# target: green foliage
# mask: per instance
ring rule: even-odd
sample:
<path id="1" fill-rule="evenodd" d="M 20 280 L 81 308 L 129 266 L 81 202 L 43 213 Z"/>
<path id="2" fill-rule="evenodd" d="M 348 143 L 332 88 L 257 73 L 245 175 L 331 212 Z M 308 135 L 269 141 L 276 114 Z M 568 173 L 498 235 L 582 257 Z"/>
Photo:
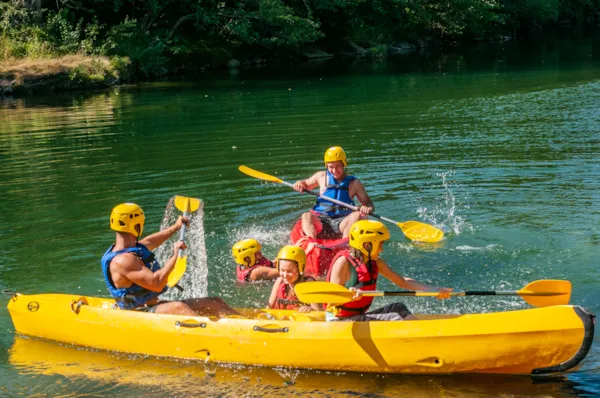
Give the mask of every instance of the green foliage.
<path id="1" fill-rule="evenodd" d="M 110 0 L 41 2 L 41 10 L 35 11 L 26 7 L 29 2 L 21 0 L 0 0 L 0 59 L 53 57 L 66 54 L 107 55 L 116 56 L 120 67 L 148 77 L 166 73 L 179 63 L 206 60 L 210 63 L 224 63 L 236 55 L 258 53 L 262 56 L 276 52 L 294 52 L 310 45 L 323 46 L 335 51 L 346 43 L 353 42 L 368 49 L 367 57 L 378 58 L 385 55 L 386 46 L 398 41 L 423 40 L 452 41 L 487 37 L 516 30 L 542 27 L 563 21 L 593 25 L 599 20 L 600 0 L 201 0 Z M 75 71 L 73 78 L 78 79 L 82 73 Z"/>
<path id="2" fill-rule="evenodd" d="M 559 0 L 506 0 L 505 7 L 506 12 L 511 16 L 511 25 L 517 27 L 539 27 L 545 24 L 557 23 L 559 15 Z"/>
<path id="3" fill-rule="evenodd" d="M 83 29 L 83 21 L 81 18 L 76 22 L 74 21 L 75 17 L 68 9 L 63 9 L 56 13 L 50 13 L 48 16 L 45 28 L 47 38 L 54 46 L 60 54 L 66 54 L 78 52 L 80 48 L 79 43 L 80 43 Z"/>
<path id="4" fill-rule="evenodd" d="M 571 22 L 580 25 L 592 25 L 597 22 L 600 16 L 599 14 L 600 10 L 600 0 L 559 0 L 559 19 Z"/>
<path id="5" fill-rule="evenodd" d="M 503 23 L 504 17 L 498 13 L 501 5 L 495 0 L 453 0 L 445 2 L 430 1 L 425 3 L 424 10 L 430 22 L 425 28 L 438 37 L 446 37 L 454 39 L 464 36 L 470 37 L 485 36 L 491 33 L 495 33 L 499 25 Z"/>
<path id="6" fill-rule="evenodd" d="M 69 79 L 78 83 L 96 83 L 104 81 L 108 74 L 113 74 L 111 70 L 107 69 L 103 63 L 98 60 L 93 60 L 90 64 L 86 65 L 81 65 L 77 66 L 70 71 L 69 75 Z"/>
<path id="7" fill-rule="evenodd" d="M 275 49 L 285 47 L 296 48 L 304 44 L 312 43 L 323 36 L 319 29 L 321 23 L 310 18 L 297 14 L 293 7 L 287 5 L 281 0 L 254 0 L 242 2 L 232 2 L 216 1 L 203 3 L 196 11 L 197 18 L 196 27 L 202 32 L 206 34 L 211 41 L 217 38 L 233 46 L 250 45 L 257 45 Z"/>
<path id="8" fill-rule="evenodd" d="M 139 71 L 146 76 L 161 75 L 167 72 L 166 66 L 167 60 L 165 53 L 166 45 L 164 41 L 157 37 L 151 37 L 138 29 L 137 21 L 126 17 L 123 22 L 113 27 L 108 34 L 106 45 L 107 50 L 109 53 L 128 57 L 133 68 Z"/>

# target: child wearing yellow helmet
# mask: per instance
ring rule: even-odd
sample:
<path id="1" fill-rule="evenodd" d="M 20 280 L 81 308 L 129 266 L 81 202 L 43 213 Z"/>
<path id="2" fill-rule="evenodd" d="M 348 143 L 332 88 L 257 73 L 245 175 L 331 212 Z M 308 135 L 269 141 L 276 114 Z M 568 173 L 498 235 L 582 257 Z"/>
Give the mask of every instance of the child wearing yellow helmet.
<path id="1" fill-rule="evenodd" d="M 234 244 L 232 248 L 232 254 L 237 264 L 236 271 L 237 279 L 241 283 L 275 279 L 280 275 L 273 262 L 263 256 L 261 251 L 262 245 L 255 239 L 245 239 Z"/>
<path id="2" fill-rule="evenodd" d="M 350 249 L 339 252 L 334 258 L 326 280 L 346 287 L 355 292 L 353 300 L 343 305 L 333 306 L 327 305 L 326 320 L 331 321 L 364 321 L 387 320 L 409 320 L 416 319 L 403 303 L 393 303 L 372 311 L 368 312 L 374 297 L 363 297 L 363 291 L 375 291 L 379 273 L 398 286 L 405 289 L 423 291 L 438 291 L 440 299 L 448 298 L 451 289 L 435 287 L 422 284 L 412 279 L 403 277 L 392 270 L 388 264 L 378 256 L 383 252 L 384 242 L 390 238 L 389 230 L 382 222 L 370 220 L 360 220 L 352 225 L 349 235 L 349 243 Z"/>
<path id="3" fill-rule="evenodd" d="M 293 288 L 299 283 L 310 281 L 315 281 L 312 277 L 303 275 L 306 263 L 306 255 L 303 249 L 297 246 L 288 245 L 283 247 L 279 252 L 276 261 L 280 276 L 276 281 L 272 289 L 267 308 L 280 309 L 296 310 L 300 312 L 309 312 L 312 310 L 319 310 L 318 304 L 305 304 L 299 301 Z"/>
<path id="4" fill-rule="evenodd" d="M 353 176 L 348 175 L 346 171 L 347 159 L 345 151 L 338 145 L 330 148 L 325 152 L 324 159 L 326 170 L 320 171 L 306 179 L 297 181 L 294 185 L 294 189 L 300 192 L 313 189 L 319 187 L 321 196 L 338 200 L 353 206 L 355 197 L 362 203 L 358 212 L 334 204 L 324 199 L 318 198 L 312 209 L 302 215 L 302 230 L 306 236 L 313 239 L 320 238 L 334 239 L 348 237 L 350 226 L 355 222 L 366 217 L 374 211 L 374 205 L 360 180 Z"/>

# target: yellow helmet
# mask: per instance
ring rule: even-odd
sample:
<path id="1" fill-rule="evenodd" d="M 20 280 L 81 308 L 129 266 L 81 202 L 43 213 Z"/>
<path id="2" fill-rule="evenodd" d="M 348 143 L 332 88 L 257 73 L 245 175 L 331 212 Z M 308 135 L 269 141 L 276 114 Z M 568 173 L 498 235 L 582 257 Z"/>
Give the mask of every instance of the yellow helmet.
<path id="1" fill-rule="evenodd" d="M 349 234 L 349 246 L 353 248 L 357 249 L 367 256 L 368 256 L 374 261 L 377 257 L 378 250 L 382 241 L 388 240 L 390 237 L 389 231 L 385 225 L 379 221 L 369 220 L 361 220 L 354 223 L 351 227 Z M 372 243 L 371 253 L 364 248 L 364 243 Z"/>
<path id="2" fill-rule="evenodd" d="M 335 146 L 330 148 L 325 152 L 324 158 L 324 162 L 326 166 L 329 162 L 341 161 L 344 167 L 347 167 L 347 159 L 345 151 L 340 147 L 339 146 Z"/>
<path id="3" fill-rule="evenodd" d="M 277 258 L 277 267 L 279 271 L 279 260 L 286 260 L 293 261 L 297 263 L 299 273 L 302 274 L 305 268 L 306 262 L 306 255 L 304 251 L 301 247 L 291 245 L 287 245 L 280 249 Z"/>
<path id="4" fill-rule="evenodd" d="M 141 207 L 133 203 L 124 203 L 117 206 L 112 210 L 110 218 L 110 229 L 120 232 L 125 232 L 130 233 L 139 238 L 142 234 L 145 221 L 145 216 Z"/>
<path id="5" fill-rule="evenodd" d="M 236 243 L 232 248 L 232 253 L 235 260 L 237 264 L 250 267 L 254 266 L 256 263 L 256 253 L 262 249 L 262 245 L 255 239 L 246 239 Z M 246 256 L 250 259 L 250 263 L 248 265 L 245 261 Z"/>

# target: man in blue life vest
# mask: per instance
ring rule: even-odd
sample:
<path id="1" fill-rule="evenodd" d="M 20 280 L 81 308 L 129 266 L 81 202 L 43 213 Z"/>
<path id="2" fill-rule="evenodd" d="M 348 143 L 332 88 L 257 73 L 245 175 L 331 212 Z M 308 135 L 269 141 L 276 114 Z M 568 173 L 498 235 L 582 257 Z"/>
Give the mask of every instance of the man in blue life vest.
<path id="1" fill-rule="evenodd" d="M 137 204 L 125 203 L 117 206 L 113 209 L 110 218 L 110 228 L 116 232 L 116 242 L 106 251 L 101 260 L 102 270 L 105 282 L 118 307 L 122 309 L 139 310 L 160 314 L 171 314 L 197 316 L 198 315 L 209 316 L 213 315 L 221 317 L 239 314 L 220 299 L 215 297 L 197 298 L 186 299 L 181 301 L 159 301 L 158 296 L 168 290 L 167 284 L 168 278 L 176 263 L 179 249 L 186 249 L 185 242 L 179 241 L 174 244 L 172 256 L 168 259 L 165 265 L 161 268 L 152 251 L 158 247 L 179 230 L 183 224 L 189 225 L 189 220 L 181 215 L 175 224 L 170 227 L 139 240 L 142 234 L 145 220 L 144 212 Z"/>
<path id="2" fill-rule="evenodd" d="M 350 228 L 354 222 L 365 218 L 374 211 L 374 206 L 363 185 L 356 177 L 348 175 L 346 171 L 347 163 L 346 152 L 339 146 L 330 147 L 325 153 L 324 158 L 326 170 L 320 171 L 307 179 L 298 181 L 294 184 L 294 189 L 300 192 L 320 187 L 320 196 L 330 197 L 354 206 L 353 198 L 357 197 L 361 204 L 357 212 L 325 200 L 318 198 L 312 209 L 302 215 L 302 229 L 305 235 L 310 238 L 332 238 L 348 237 Z"/>

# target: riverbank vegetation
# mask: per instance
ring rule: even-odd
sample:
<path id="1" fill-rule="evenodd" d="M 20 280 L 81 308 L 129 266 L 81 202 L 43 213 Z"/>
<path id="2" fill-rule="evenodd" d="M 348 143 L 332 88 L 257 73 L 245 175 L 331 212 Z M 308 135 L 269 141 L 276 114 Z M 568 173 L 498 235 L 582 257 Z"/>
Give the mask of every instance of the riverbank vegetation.
<path id="1" fill-rule="evenodd" d="M 92 1 L 70 0 L 0 0 L 0 79 L 6 84 L 42 76 L 54 59 L 54 70 L 71 80 L 86 84 L 105 84 L 129 78 L 149 78 L 185 70 L 195 71 L 222 66 L 234 67 L 278 61 L 335 55 L 347 55 L 378 58 L 394 52 L 407 52 L 427 45 L 514 37 L 529 32 L 565 24 L 582 28 L 597 27 L 600 14 L 600 0 L 271 0 L 144 0 L 98 0 Z M 22 67 L 24 60 L 29 61 L 28 67 Z M 62 68 L 56 64 L 65 61 Z"/>

